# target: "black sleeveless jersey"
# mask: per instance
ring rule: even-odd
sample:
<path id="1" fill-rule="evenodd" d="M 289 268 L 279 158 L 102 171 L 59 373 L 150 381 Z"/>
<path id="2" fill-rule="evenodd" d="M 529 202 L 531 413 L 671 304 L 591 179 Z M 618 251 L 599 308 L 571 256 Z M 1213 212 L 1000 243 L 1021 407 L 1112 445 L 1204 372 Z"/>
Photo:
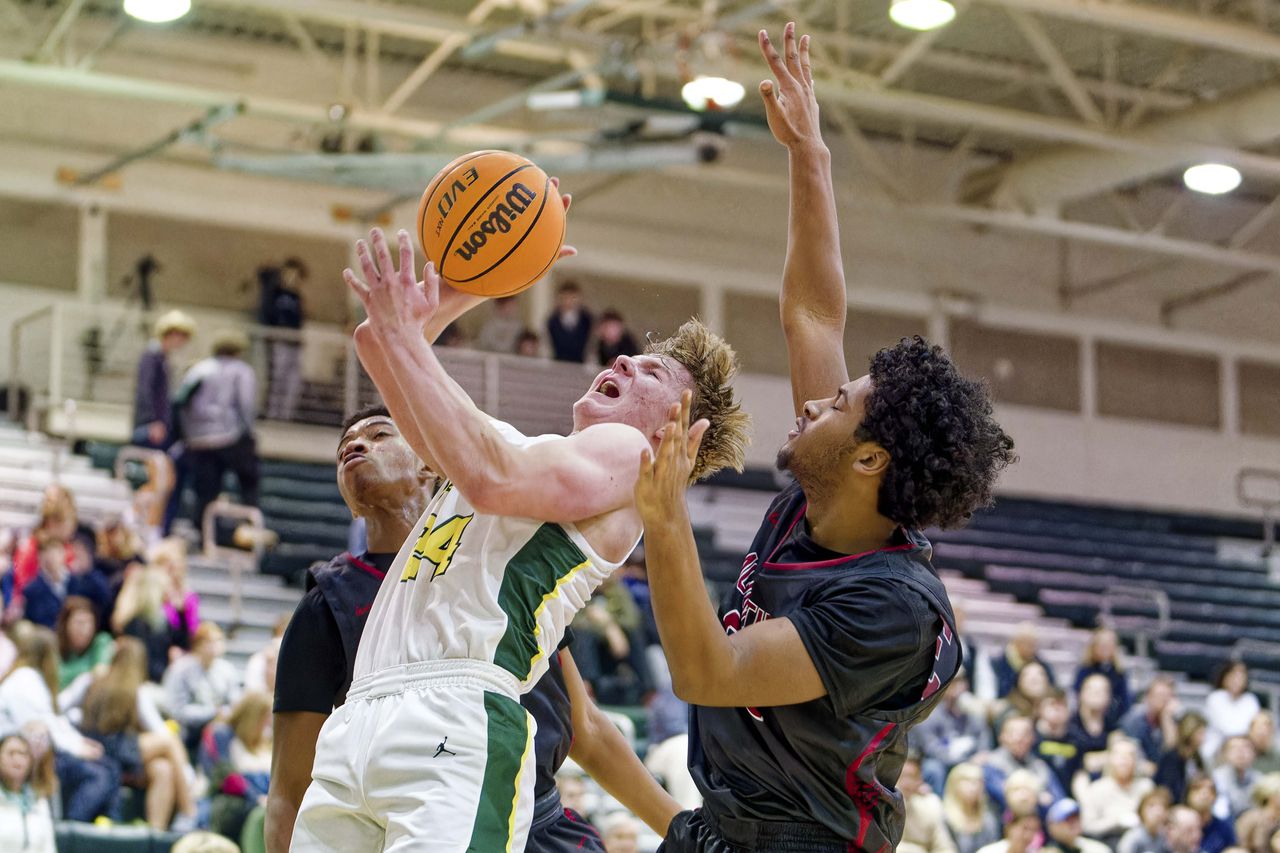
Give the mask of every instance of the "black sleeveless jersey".
<path id="1" fill-rule="evenodd" d="M 306 711 L 326 714 L 343 703 L 351 683 L 358 644 L 385 570 L 366 560 L 343 553 L 324 564 L 313 567 L 307 575 L 307 591 L 297 607 L 284 636 L 280 650 L 274 708 L 275 712 Z M 540 797 L 555 787 L 554 776 L 567 757 L 572 741 L 571 707 L 557 653 L 551 657 L 549 670 L 520 701 L 538 722 L 534 745 L 536 769 L 535 795 Z M 573 637 L 568 630 L 560 648 L 566 647 Z"/>
<path id="2" fill-rule="evenodd" d="M 945 588 L 930 564 L 931 546 L 918 532 L 899 530 L 894 545 L 854 556 L 837 554 L 818 546 L 808 535 L 805 497 L 794 483 L 774 500 L 745 560 L 735 587 L 724 598 L 719 615 L 729 635 L 764 619 L 786 617 L 793 622 L 828 692 L 826 696 L 798 705 L 754 708 L 691 707 L 690 770 L 704 797 L 704 809 L 724 826 L 760 823 L 803 823 L 821 825 L 850 849 L 880 853 L 897 847 L 904 826 L 903 798 L 894 788 L 906 755 L 908 730 L 930 712 L 962 662 Z"/>

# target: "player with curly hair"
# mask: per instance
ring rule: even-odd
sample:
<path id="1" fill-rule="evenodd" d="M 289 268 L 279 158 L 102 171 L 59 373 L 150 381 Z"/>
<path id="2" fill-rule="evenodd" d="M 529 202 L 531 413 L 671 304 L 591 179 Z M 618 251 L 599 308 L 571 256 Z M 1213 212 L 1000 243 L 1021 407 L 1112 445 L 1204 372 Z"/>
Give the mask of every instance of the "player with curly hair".
<path id="1" fill-rule="evenodd" d="M 661 851 L 766 851 L 887 853 L 903 835 L 903 797 L 894 789 L 906 756 L 908 731 L 931 711 L 962 664 L 953 612 L 920 528 L 955 526 L 990 501 L 998 473 L 1014 460 L 1012 441 L 994 420 L 986 387 L 960 375 L 943 351 L 916 337 L 877 352 L 868 375 L 851 381 L 844 362 L 843 337 L 847 306 L 829 153 L 821 137 L 807 43 L 788 23 L 781 57 L 762 30 L 759 45 L 777 80 L 760 84 L 770 128 L 789 153 L 791 198 L 789 240 L 781 297 L 781 315 L 789 356 L 796 424 L 777 457 L 796 480 L 773 501 L 718 615 L 702 594 L 702 577 L 684 498 L 707 422 L 691 416 L 689 396 L 673 410 L 657 452 L 644 452 L 635 494 L 644 525 L 652 603 L 677 694 L 691 703 L 690 770 L 705 800 L 702 808 L 674 818 Z"/>

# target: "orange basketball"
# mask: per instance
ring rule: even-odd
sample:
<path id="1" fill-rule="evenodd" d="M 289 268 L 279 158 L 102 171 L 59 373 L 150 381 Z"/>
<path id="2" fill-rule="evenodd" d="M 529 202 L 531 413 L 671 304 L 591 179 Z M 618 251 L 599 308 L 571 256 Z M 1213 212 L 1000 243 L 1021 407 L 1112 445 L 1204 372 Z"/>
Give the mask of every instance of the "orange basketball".
<path id="1" fill-rule="evenodd" d="M 524 290 L 545 275 L 556 261 L 564 238 L 566 218 L 560 195 L 544 171 L 526 158 L 505 151 L 487 150 L 464 155 L 450 163 L 433 178 L 420 201 L 417 223 L 419 238 L 427 258 L 435 263 L 439 275 L 454 288 L 485 297 L 509 296 Z"/>

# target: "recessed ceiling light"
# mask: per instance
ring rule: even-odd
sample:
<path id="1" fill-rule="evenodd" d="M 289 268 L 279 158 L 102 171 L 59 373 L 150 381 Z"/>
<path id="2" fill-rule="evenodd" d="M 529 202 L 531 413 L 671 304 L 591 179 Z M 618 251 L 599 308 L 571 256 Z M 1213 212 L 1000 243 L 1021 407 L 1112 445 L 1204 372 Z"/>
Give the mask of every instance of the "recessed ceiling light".
<path id="1" fill-rule="evenodd" d="M 1235 168 L 1229 165 L 1214 163 L 1205 163 L 1192 166 L 1185 171 L 1183 177 L 1185 186 L 1195 191 L 1207 194 L 1218 195 L 1228 193 L 1237 188 L 1242 180 L 1241 173 Z"/>
<path id="2" fill-rule="evenodd" d="M 939 28 L 951 22 L 956 17 L 956 10 L 953 4 L 947 0 L 892 0 L 889 15 L 894 22 L 905 28 L 922 31 Z"/>
<path id="3" fill-rule="evenodd" d="M 187 14 L 191 6 L 190 0 L 124 0 L 123 8 L 126 13 L 135 18 L 150 23 L 166 23 L 177 19 Z"/>
<path id="4" fill-rule="evenodd" d="M 699 76 L 683 85 L 681 93 L 682 99 L 694 111 L 705 111 L 709 109 L 731 109 L 741 102 L 745 94 L 745 87 L 738 82 L 721 77 L 707 76 Z"/>

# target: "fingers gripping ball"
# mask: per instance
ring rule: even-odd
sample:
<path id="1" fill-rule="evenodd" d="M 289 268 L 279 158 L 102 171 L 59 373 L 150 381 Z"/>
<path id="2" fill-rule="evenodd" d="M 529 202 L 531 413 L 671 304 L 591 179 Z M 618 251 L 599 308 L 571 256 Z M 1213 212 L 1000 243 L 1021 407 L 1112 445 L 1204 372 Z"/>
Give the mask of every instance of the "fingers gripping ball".
<path id="1" fill-rule="evenodd" d="M 522 291 L 545 275 L 557 259 L 564 239 L 566 215 L 559 193 L 544 171 L 529 160 L 508 152 L 489 150 L 465 155 L 448 164 L 432 181 L 421 199 L 417 221 L 419 238 L 427 258 L 434 262 L 442 279 L 456 289 L 486 297 L 508 296 Z"/>

